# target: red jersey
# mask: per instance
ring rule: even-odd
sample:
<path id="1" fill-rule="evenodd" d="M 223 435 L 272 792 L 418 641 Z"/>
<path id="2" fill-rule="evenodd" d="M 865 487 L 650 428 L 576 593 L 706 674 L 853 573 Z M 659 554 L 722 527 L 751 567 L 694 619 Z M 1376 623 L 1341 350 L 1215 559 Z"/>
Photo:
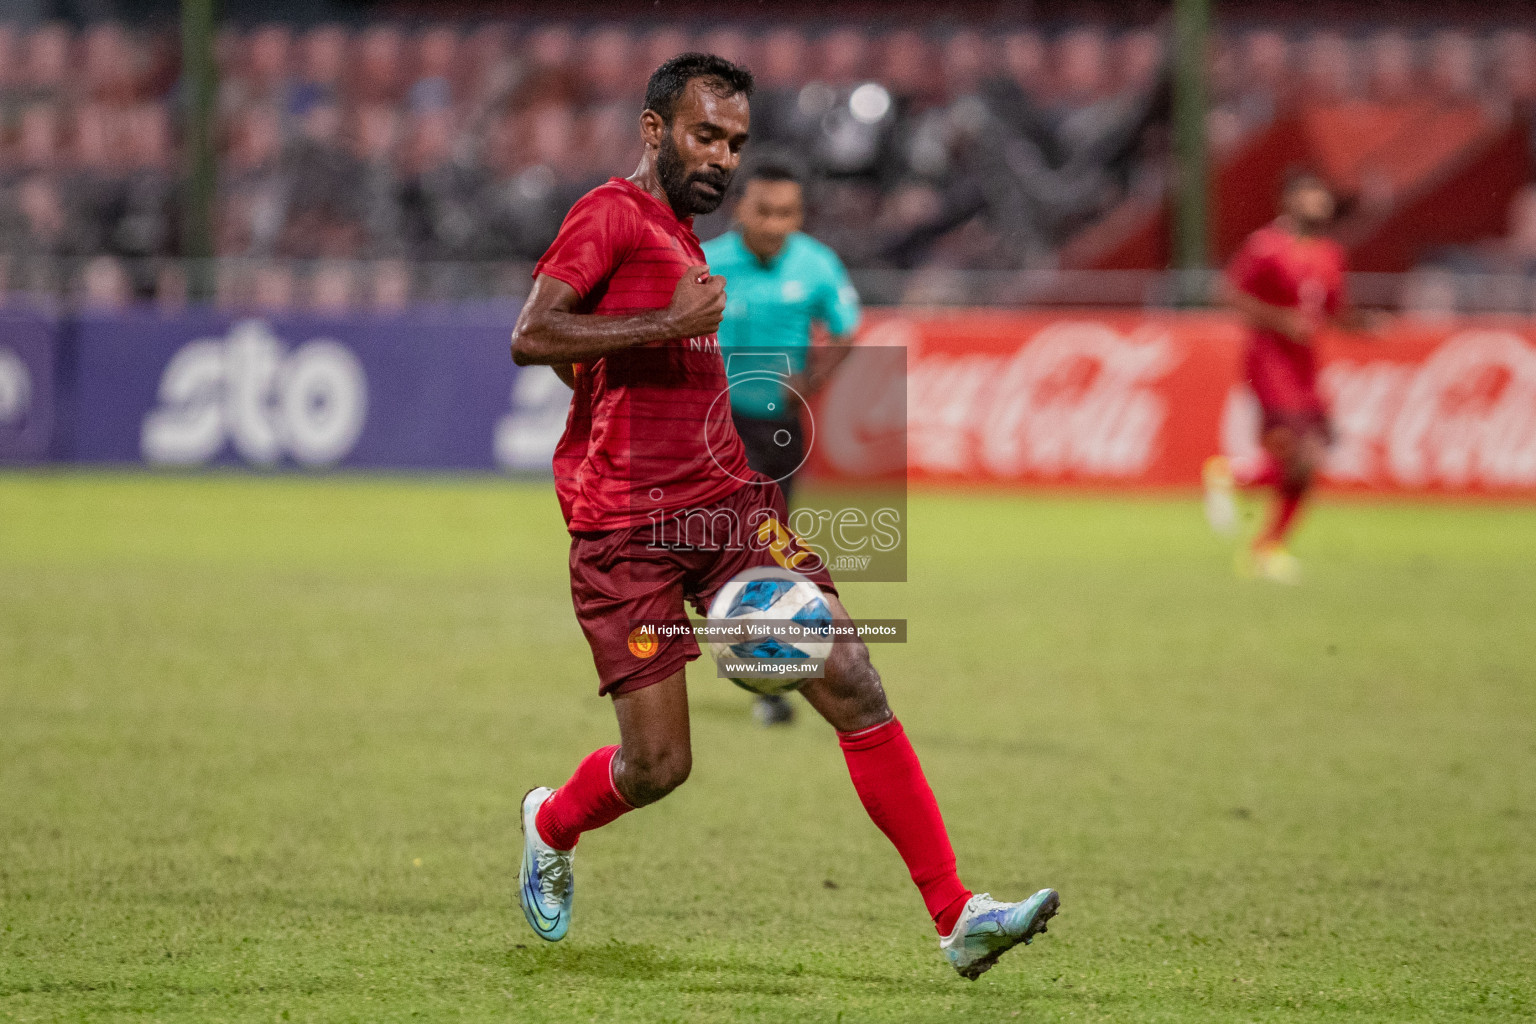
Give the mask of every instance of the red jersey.
<path id="1" fill-rule="evenodd" d="M 1285 411 L 1318 411 L 1324 407 L 1316 386 L 1317 366 L 1314 338 L 1328 316 L 1336 314 L 1344 299 L 1345 258 L 1342 247 L 1330 239 L 1298 237 L 1272 224 L 1253 232 L 1238 251 L 1226 273 L 1235 288 L 1273 306 L 1299 309 L 1315 326 L 1313 339 L 1302 345 L 1274 331 L 1250 329 L 1247 357 L 1248 379 L 1263 407 Z"/>
<path id="2" fill-rule="evenodd" d="M 554 454 L 554 476 L 561 509 L 571 532 L 613 530 L 641 524 L 653 516 L 712 505 L 753 478 L 731 419 L 725 370 L 715 334 L 702 337 L 670 340 L 622 350 L 577 366 L 574 395 L 565 431 Z M 668 206 L 626 179 L 613 178 L 581 198 L 568 213 L 557 236 L 535 268 L 534 277 L 544 273 L 573 287 L 579 298 L 576 313 L 628 316 L 667 306 L 686 268 L 707 263 L 689 218 L 681 221 Z"/>

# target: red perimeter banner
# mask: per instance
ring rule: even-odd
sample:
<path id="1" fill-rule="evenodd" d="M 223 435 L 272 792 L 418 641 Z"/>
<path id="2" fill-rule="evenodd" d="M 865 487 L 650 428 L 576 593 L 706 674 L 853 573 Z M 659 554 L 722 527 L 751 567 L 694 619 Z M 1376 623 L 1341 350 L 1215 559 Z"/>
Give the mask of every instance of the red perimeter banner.
<path id="1" fill-rule="evenodd" d="M 839 380 L 854 378 L 867 396 L 870 368 L 900 366 L 898 361 L 852 359 L 814 405 L 817 436 L 811 468 L 824 476 L 846 479 L 881 475 L 897 468 L 902 405 L 905 409 L 907 470 L 913 482 L 1154 486 L 1196 485 L 1204 458 L 1218 451 L 1241 457 L 1256 453 L 1258 410 L 1241 377 L 1243 332 L 1230 317 L 1205 314 L 955 312 L 873 314 L 859 335 L 860 346 L 906 349 L 906 379 L 887 369 L 889 401 L 838 403 Z M 1336 436 L 1324 480 L 1337 488 L 1380 491 L 1497 494 L 1536 497 L 1536 321 L 1462 321 L 1435 324 L 1398 322 L 1371 336 L 1329 335 L 1320 341 L 1321 379 Z"/>

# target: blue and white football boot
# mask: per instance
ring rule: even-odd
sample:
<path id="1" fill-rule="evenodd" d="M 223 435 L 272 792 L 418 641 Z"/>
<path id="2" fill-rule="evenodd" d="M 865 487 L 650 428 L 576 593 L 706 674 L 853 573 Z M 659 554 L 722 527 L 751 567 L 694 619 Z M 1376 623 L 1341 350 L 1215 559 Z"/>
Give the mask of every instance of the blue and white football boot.
<path id="1" fill-rule="evenodd" d="M 992 967 L 1001 955 L 1019 943 L 1029 944 L 1034 936 L 1047 931 L 1046 923 L 1059 911 L 1060 899 L 1056 890 L 1045 888 L 1026 900 L 1015 903 L 1003 903 L 993 900 L 988 893 L 973 895 L 967 902 L 952 932 L 940 941 L 941 951 L 962 977 L 973 980 Z"/>
<path id="2" fill-rule="evenodd" d="M 574 851 L 557 851 L 542 840 L 535 823 L 538 810 L 554 791 L 546 787 L 538 787 L 526 793 L 522 803 L 521 824 L 524 838 L 522 859 L 519 874 L 519 901 L 529 925 L 540 938 L 552 942 L 561 940 L 569 930 L 574 890 L 573 865 Z"/>

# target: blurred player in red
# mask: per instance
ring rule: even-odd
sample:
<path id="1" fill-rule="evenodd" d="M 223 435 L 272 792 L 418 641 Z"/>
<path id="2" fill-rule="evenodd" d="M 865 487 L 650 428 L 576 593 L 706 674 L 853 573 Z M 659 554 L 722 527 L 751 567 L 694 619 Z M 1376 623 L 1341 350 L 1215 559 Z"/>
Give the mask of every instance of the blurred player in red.
<path id="1" fill-rule="evenodd" d="M 717 332 L 725 307 L 725 280 L 710 273 L 692 225 L 692 215 L 714 211 L 724 199 L 748 137 L 751 73 L 714 55 L 684 54 L 661 65 L 648 83 L 640 126 L 645 152 L 634 175 L 600 185 L 575 204 L 535 271 L 534 284 L 513 332 L 512 356 L 519 365 L 549 364 L 576 392 L 554 462 L 557 495 L 572 538 L 569 556 L 573 603 L 596 664 L 601 693 L 612 697 L 621 742 L 590 753 L 558 790 L 536 787 L 523 797 L 519 900 L 530 927 L 544 940 L 558 941 L 569 929 L 574 890 L 572 854 L 579 837 L 638 807 L 660 800 L 685 781 L 692 766 L 684 667 L 701 652 L 688 627 L 685 600 L 703 613 L 720 587 L 745 569 L 775 565 L 798 570 L 822 587 L 836 619 L 848 619 L 826 567 L 788 530 L 786 503 L 777 483 L 751 470 L 732 420 Z M 937 803 L 861 640 L 837 641 L 820 677 L 801 689 L 806 701 L 834 727 L 855 789 L 871 819 L 897 847 L 937 929 L 943 955 L 964 977 L 975 978 L 1007 950 L 1043 931 L 1060 900 L 1051 888 L 1016 903 L 999 902 L 964 887 Z M 708 855 L 680 837 L 654 856 L 689 862 Z M 1031 836 L 1041 823 L 1032 819 L 995 827 L 999 835 Z M 646 632 L 637 623 L 684 626 Z M 737 910 L 722 904 L 723 928 Z M 732 527 L 750 523 L 746 538 Z"/>
<path id="2" fill-rule="evenodd" d="M 1264 456 L 1253 464 L 1239 465 L 1220 455 L 1207 460 L 1204 470 L 1207 518 L 1218 532 L 1231 534 L 1238 524 L 1233 488 L 1269 488 L 1274 494 L 1272 514 L 1247 551 L 1240 553 L 1240 571 L 1278 582 L 1299 583 L 1299 565 L 1285 546 L 1325 455 L 1331 436 L 1327 405 L 1317 386 L 1319 332 L 1329 323 L 1353 329 L 1361 320 L 1345 301 L 1345 256 L 1341 245 L 1324 235 L 1333 219 L 1337 203 L 1326 183 L 1313 173 L 1299 173 L 1286 181 L 1278 219 L 1251 234 L 1230 263 L 1222 288 L 1222 300 L 1242 318 L 1248 330 L 1245 371 L 1262 413 L 1260 440 Z"/>

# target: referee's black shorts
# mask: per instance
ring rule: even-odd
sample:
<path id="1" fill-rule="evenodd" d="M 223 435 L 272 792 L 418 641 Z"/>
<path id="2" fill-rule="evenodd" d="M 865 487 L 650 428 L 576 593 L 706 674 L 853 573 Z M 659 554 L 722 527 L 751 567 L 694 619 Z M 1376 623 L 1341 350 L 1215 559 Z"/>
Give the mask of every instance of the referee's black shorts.
<path id="1" fill-rule="evenodd" d="M 791 497 L 794 475 L 805 456 L 803 428 L 798 416 L 775 419 L 762 419 L 744 416 L 733 412 L 733 420 L 744 445 L 749 466 L 754 470 L 779 482 L 787 504 Z"/>

